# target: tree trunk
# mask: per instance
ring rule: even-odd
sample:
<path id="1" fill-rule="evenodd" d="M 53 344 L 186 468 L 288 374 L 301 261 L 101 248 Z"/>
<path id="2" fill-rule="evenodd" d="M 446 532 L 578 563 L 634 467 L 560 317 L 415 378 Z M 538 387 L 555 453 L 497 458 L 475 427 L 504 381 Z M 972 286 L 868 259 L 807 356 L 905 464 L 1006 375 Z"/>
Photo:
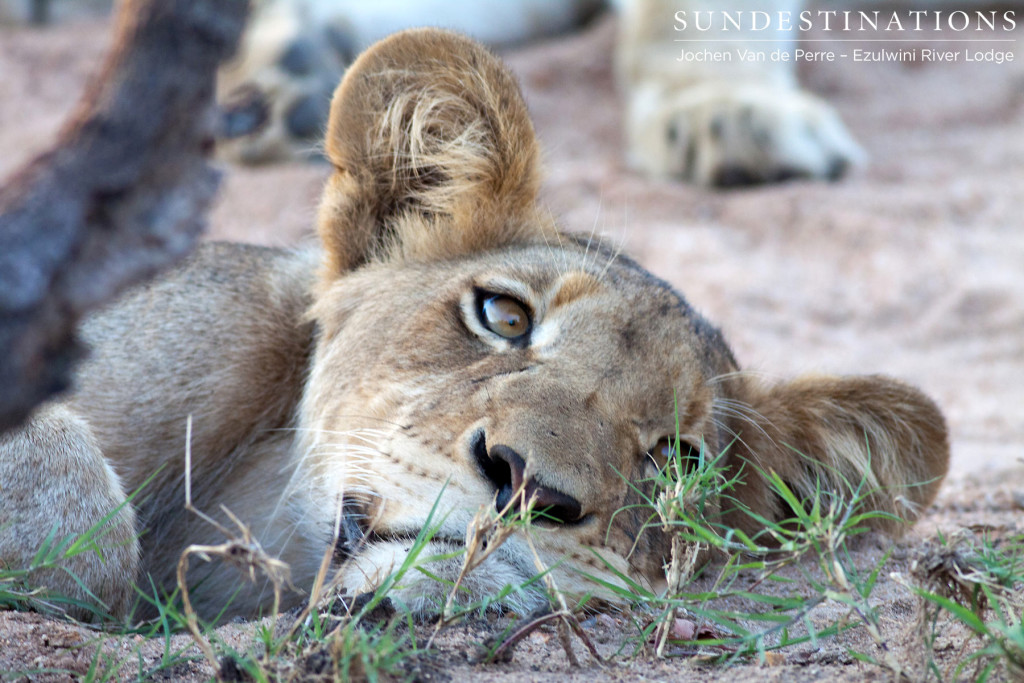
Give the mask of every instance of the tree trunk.
<path id="1" fill-rule="evenodd" d="M 207 163 L 217 123 L 213 97 L 217 66 L 232 53 L 242 31 L 248 7 L 247 0 L 127 0 L 122 3 L 113 47 L 100 74 L 92 81 L 78 107 L 63 128 L 54 147 L 16 172 L 0 190 L 0 431 L 20 423 L 37 405 L 69 385 L 72 365 L 84 352 L 75 338 L 75 324 L 83 314 L 182 258 L 191 250 L 205 225 L 205 214 L 218 186 L 219 176 Z"/>

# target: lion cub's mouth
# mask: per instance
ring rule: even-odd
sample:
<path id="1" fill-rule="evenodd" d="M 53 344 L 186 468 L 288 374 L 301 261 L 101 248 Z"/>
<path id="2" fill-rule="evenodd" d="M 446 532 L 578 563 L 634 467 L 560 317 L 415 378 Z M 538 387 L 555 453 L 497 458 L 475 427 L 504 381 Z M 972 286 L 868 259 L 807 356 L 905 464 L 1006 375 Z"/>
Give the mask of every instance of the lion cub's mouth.
<path id="1" fill-rule="evenodd" d="M 338 539 L 334 546 L 333 559 L 339 564 L 348 560 L 358 554 L 361 548 L 365 546 L 373 532 L 369 527 L 368 518 L 362 506 L 352 500 L 345 500 L 342 507 Z"/>
<path id="2" fill-rule="evenodd" d="M 366 548 L 374 544 L 394 542 L 411 545 L 415 543 L 420 533 L 418 529 L 399 530 L 372 528 L 370 519 L 361 505 L 353 501 L 346 501 L 343 506 L 338 539 L 334 546 L 333 559 L 335 563 L 340 564 L 353 558 Z M 441 529 L 429 539 L 433 543 L 444 543 L 462 547 L 465 543 L 464 539 L 443 534 Z"/>

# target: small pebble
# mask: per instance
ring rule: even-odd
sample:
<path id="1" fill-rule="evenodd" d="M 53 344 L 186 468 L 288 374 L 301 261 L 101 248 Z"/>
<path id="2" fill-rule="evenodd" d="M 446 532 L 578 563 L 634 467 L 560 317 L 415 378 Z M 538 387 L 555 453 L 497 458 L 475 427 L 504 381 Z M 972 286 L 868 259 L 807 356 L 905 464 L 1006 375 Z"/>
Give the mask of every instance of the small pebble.
<path id="1" fill-rule="evenodd" d="M 686 641 L 690 641 L 694 639 L 697 631 L 697 627 L 696 623 L 688 619 L 680 618 L 675 618 L 670 633 L 671 640 Z"/>

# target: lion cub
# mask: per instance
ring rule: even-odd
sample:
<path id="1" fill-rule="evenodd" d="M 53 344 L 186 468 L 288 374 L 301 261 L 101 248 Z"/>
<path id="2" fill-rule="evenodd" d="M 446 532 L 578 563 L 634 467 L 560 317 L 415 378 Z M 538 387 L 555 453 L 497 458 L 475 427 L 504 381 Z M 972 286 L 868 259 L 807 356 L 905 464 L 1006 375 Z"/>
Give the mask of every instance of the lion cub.
<path id="1" fill-rule="evenodd" d="M 763 476 L 774 470 L 800 494 L 848 492 L 845 482 L 867 481 L 871 506 L 912 522 L 931 501 L 947 468 L 948 448 L 943 416 L 918 390 L 884 377 L 808 377 L 767 386 L 743 374 L 721 335 L 666 283 L 606 247 L 561 232 L 537 202 L 540 152 L 517 82 L 497 58 L 469 39 L 438 30 L 412 30 L 379 42 L 357 60 L 334 94 L 325 149 L 333 168 L 318 215 L 322 251 L 288 251 L 229 244 L 207 244 L 180 268 L 88 320 L 82 331 L 94 352 L 80 370 L 74 395 L 38 411 L 27 426 L 0 442 L 1 559 L 9 565 L 26 565 L 51 531 L 58 538 L 84 531 L 142 487 L 109 521 L 100 552 L 76 555 L 68 566 L 81 583 L 62 572 L 35 578 L 56 592 L 100 598 L 115 616 L 129 613 L 137 586 L 174 590 L 177 557 L 189 543 L 222 543 L 217 531 L 183 509 L 186 420 L 191 416 L 192 494 L 196 507 L 224 520 L 222 505 L 247 524 L 266 550 L 289 564 L 293 586 L 283 607 L 303 601 L 325 554 L 332 554 L 342 589 L 352 595 L 373 589 L 401 564 L 428 518 L 439 525 L 423 557 L 453 553 L 463 546 L 467 524 L 481 506 L 504 506 L 521 486 L 548 514 L 534 525 L 534 546 L 566 594 L 605 593 L 590 577 L 615 582 L 614 569 L 655 587 L 662 583 L 670 540 L 634 505 L 671 452 L 667 439 L 679 432 L 686 448 L 717 455 L 741 482 L 721 521 L 754 533 L 758 524 L 742 508 L 779 520 L 790 515 Z M 201 613 L 253 614 L 270 605 L 268 586 L 246 584 L 235 569 L 193 561 L 192 593 Z M 537 570 L 528 542 L 515 534 L 465 584 L 472 599 L 529 579 Z M 413 572 L 392 595 L 415 609 L 429 609 L 446 594 L 446 586 Z M 457 557 L 432 564 L 429 572 L 454 580 L 462 561 Z M 900 532 L 900 523 L 878 521 L 887 531 Z"/>

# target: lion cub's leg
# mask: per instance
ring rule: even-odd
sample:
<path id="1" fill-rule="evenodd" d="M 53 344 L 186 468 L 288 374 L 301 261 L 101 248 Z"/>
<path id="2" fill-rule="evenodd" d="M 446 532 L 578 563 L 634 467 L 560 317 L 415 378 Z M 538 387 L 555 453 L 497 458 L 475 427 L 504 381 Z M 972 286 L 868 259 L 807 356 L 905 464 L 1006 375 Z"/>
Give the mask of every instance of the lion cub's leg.
<path id="1" fill-rule="evenodd" d="M 98 597 L 112 616 L 123 617 L 131 606 L 139 563 L 139 547 L 135 532 L 135 515 L 125 496 L 118 477 L 104 459 L 87 423 L 61 404 L 51 404 L 40 409 L 26 425 L 15 431 L 0 435 L 0 535 L 0 564 L 16 569 L 28 567 L 39 550 L 42 541 L 52 534 L 55 544 L 70 536 L 78 537 L 92 528 L 111 512 L 118 511 L 95 535 L 93 544 L 59 564 L 63 569 L 41 570 L 28 577 L 32 585 L 45 586 L 52 593 L 91 603 Z M 89 618 L 87 610 L 71 609 L 68 613 L 78 618 Z M 96 597 L 89 596 L 83 586 Z"/>
<path id="2" fill-rule="evenodd" d="M 734 0 L 724 5 L 713 0 L 628 0 L 624 6 L 617 58 L 618 80 L 627 99 L 626 132 L 628 162 L 636 169 L 657 176 L 673 176 L 704 185 L 732 186 L 777 181 L 798 177 L 836 179 L 864 156 L 831 106 L 800 89 L 796 82 L 792 52 L 797 30 L 750 30 L 753 10 L 777 23 L 781 12 L 797 27 L 801 3 L 797 0 Z M 790 54 L 789 62 L 772 61 L 768 55 L 777 49 Z M 740 25 L 726 23 L 726 14 Z"/>

